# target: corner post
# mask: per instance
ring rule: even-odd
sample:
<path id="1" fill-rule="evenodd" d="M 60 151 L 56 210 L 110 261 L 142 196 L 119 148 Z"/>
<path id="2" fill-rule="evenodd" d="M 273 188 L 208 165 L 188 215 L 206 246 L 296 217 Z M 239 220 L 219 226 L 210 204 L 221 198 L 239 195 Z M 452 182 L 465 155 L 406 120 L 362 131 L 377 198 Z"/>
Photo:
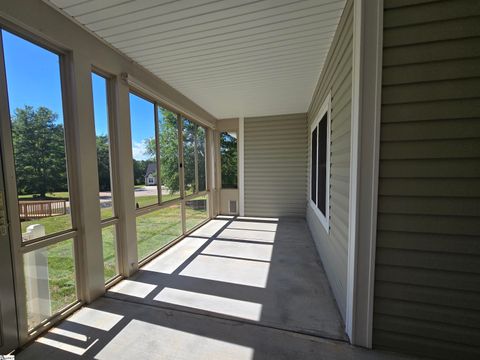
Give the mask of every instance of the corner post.
<path id="1" fill-rule="evenodd" d="M 379 159 L 381 91 L 383 26 L 383 0 L 355 0 L 354 5 L 353 38 L 353 70 L 351 144 L 348 252 L 347 287 L 346 330 L 352 344 L 372 348 L 372 340 L 375 260 L 377 212 L 378 176 Z"/>

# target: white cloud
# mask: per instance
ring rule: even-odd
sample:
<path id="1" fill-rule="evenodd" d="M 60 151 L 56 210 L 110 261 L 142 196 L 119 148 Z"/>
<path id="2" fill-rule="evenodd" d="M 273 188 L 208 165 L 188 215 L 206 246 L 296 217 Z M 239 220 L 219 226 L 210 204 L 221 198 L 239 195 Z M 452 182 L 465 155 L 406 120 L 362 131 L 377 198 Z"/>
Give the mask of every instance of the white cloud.
<path id="1" fill-rule="evenodd" d="M 146 154 L 145 144 L 142 142 L 133 142 L 132 145 L 132 154 L 134 159 L 137 160 L 144 160 L 148 159 L 148 156 Z"/>

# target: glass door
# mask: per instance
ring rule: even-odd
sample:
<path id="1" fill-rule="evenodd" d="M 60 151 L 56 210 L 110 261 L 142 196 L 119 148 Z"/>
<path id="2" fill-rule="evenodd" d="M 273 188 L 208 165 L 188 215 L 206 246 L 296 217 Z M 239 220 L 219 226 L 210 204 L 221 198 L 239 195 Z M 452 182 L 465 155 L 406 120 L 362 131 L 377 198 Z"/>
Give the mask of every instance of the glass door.
<path id="1" fill-rule="evenodd" d="M 13 265 L 11 255 L 11 248 L 8 227 L 8 219 L 5 198 L 5 192 L 3 176 L 3 163 L 1 159 L 1 150 L 0 153 L 0 264 L 1 264 L 0 279 L 0 354 L 5 354 L 15 349 L 18 345 L 17 320 L 16 315 L 15 294 L 13 274 Z"/>
<path id="2" fill-rule="evenodd" d="M 63 313 L 78 301 L 76 261 L 76 203 L 70 175 L 72 168 L 72 135 L 68 113 L 64 111 L 65 97 L 64 80 L 62 76 L 65 59 L 64 55 L 0 28 L 0 41 L 1 135 L 5 181 L 5 195 L 9 213 L 10 245 L 14 251 L 13 263 L 15 270 L 18 332 L 22 342 L 29 338 L 36 330 Z"/>

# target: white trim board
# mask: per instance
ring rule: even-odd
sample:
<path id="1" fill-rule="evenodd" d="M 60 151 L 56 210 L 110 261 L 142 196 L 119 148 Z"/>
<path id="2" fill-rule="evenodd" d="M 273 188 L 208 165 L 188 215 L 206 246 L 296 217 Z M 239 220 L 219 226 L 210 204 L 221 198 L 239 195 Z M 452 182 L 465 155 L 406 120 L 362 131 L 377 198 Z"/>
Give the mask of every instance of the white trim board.
<path id="1" fill-rule="evenodd" d="M 244 196 L 245 183 L 244 182 L 244 133 L 245 135 L 244 128 L 244 118 L 243 116 L 238 119 L 238 163 L 239 161 L 238 170 L 238 179 L 239 201 L 239 212 L 240 216 L 245 216 L 244 201 L 245 197 Z"/>
<path id="2" fill-rule="evenodd" d="M 373 305 L 377 212 L 378 178 L 380 135 L 380 120 L 383 28 L 383 0 L 355 0 L 354 5 L 353 38 L 353 70 L 352 103 L 349 218 L 346 322 L 346 331 L 352 344 L 372 348 Z"/>

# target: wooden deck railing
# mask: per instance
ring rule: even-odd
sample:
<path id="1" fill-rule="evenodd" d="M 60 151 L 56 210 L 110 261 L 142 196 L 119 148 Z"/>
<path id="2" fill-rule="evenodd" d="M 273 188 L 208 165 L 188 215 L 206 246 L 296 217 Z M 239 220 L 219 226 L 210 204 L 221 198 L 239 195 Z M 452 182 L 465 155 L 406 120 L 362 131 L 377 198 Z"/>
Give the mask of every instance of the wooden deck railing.
<path id="1" fill-rule="evenodd" d="M 66 200 L 40 200 L 38 201 L 19 201 L 19 208 L 20 216 L 21 220 L 34 219 L 54 216 L 61 215 L 65 215 L 67 211 Z"/>

